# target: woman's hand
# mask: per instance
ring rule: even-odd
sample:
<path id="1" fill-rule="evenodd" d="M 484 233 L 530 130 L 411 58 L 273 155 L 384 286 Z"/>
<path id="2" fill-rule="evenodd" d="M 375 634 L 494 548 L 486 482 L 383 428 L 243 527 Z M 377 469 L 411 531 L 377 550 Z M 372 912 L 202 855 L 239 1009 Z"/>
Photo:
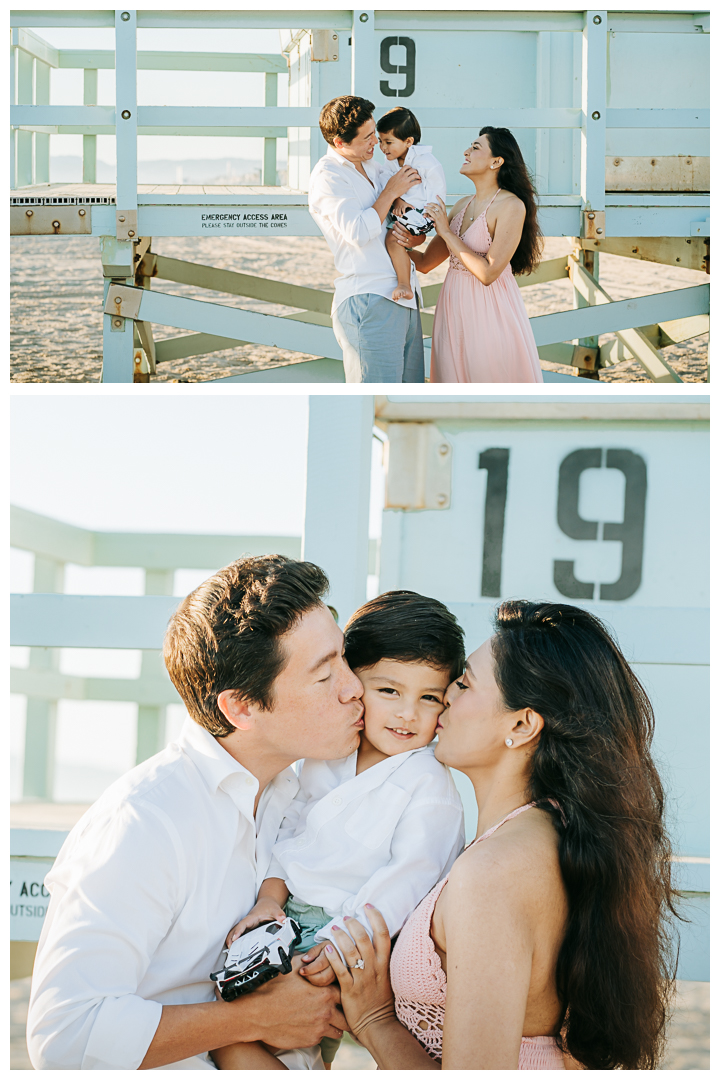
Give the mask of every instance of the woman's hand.
<path id="1" fill-rule="evenodd" d="M 327 944 L 325 951 L 340 986 L 342 1008 L 353 1035 L 364 1045 L 363 1035 L 371 1026 L 390 1020 L 396 1023 L 394 1001 L 389 976 L 390 939 L 387 926 L 381 914 L 370 905 L 366 905 L 366 912 L 374 934 L 372 942 L 360 921 L 348 917 L 344 921 L 345 930 L 333 927 L 334 937 L 347 962 L 347 968 L 336 948 Z"/>
<path id="2" fill-rule="evenodd" d="M 431 219 L 435 226 L 435 231 L 438 236 L 445 237 L 452 234 L 449 225 L 447 209 L 442 199 L 438 195 L 438 203 L 428 203 L 424 211 L 425 215 Z"/>

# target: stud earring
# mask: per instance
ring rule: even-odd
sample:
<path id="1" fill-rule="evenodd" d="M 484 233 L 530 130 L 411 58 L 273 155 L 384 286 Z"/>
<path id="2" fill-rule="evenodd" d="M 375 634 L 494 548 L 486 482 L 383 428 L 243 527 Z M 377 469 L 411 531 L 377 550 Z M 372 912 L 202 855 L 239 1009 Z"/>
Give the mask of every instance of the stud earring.
<path id="1" fill-rule="evenodd" d="M 513 740 L 510 738 L 506 738 L 505 742 L 508 747 L 512 747 L 513 745 Z"/>

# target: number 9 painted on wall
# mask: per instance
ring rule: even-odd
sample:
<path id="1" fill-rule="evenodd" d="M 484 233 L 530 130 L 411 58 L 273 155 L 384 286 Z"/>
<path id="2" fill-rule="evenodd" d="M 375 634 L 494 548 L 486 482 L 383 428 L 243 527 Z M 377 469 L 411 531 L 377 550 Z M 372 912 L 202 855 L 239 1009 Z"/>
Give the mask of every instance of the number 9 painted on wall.
<path id="1" fill-rule="evenodd" d="M 616 582 L 599 584 L 599 600 L 618 601 L 628 599 L 641 585 L 644 542 L 644 530 L 647 489 L 647 471 L 645 462 L 639 455 L 629 450 L 592 448 L 575 451 L 565 457 L 560 466 L 558 482 L 557 522 L 561 530 L 568 536 L 577 540 L 589 540 L 618 541 L 622 543 L 621 571 Z M 580 477 L 586 469 L 603 467 L 620 470 L 625 478 L 624 516 L 621 522 L 596 522 L 582 518 L 579 513 Z M 578 599 L 593 599 L 595 588 L 593 583 L 579 581 L 574 574 L 574 561 L 556 560 L 554 564 L 554 583 L 559 592 L 566 597 Z"/>
<path id="2" fill-rule="evenodd" d="M 400 74 L 405 76 L 405 86 L 399 89 L 391 88 L 387 80 L 380 80 L 380 90 L 384 97 L 409 97 L 414 93 L 415 85 L 416 52 L 415 41 L 411 38 L 403 36 L 399 37 L 387 37 L 382 40 L 380 48 L 380 64 L 382 71 L 388 74 Z M 392 64 L 390 57 L 390 51 L 392 46 L 398 46 L 405 49 L 406 56 L 404 64 Z"/>
<path id="3" fill-rule="evenodd" d="M 642 578 L 647 487 L 647 468 L 643 457 L 628 449 L 587 448 L 573 451 L 564 458 L 559 466 L 557 496 L 557 524 L 565 535 L 576 541 L 613 541 L 622 543 L 621 568 L 617 581 L 597 584 L 578 580 L 574 560 L 553 560 L 553 579 L 555 587 L 562 596 L 573 599 L 620 601 L 630 598 L 640 587 Z M 490 448 L 479 454 L 478 469 L 488 471 L 485 497 L 482 569 L 480 596 L 500 598 L 510 455 L 510 448 Z M 619 522 L 599 522 L 580 517 L 580 478 L 587 469 L 616 469 L 624 474 L 625 486 L 623 519 Z"/>

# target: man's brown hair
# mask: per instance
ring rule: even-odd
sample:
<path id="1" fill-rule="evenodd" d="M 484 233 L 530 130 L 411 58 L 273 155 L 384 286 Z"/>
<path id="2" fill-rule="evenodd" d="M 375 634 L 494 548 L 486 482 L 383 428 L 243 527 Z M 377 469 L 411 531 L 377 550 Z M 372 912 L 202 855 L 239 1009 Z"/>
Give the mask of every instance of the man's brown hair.
<path id="1" fill-rule="evenodd" d="M 320 606 L 330 586 L 326 576 L 315 564 L 295 560 L 279 555 L 241 558 L 217 572 L 184 599 L 171 617 L 164 640 L 164 659 L 169 675 L 193 719 L 214 736 L 226 736 L 235 730 L 218 707 L 217 698 L 223 690 L 232 690 L 245 699 L 268 711 L 273 706 L 273 683 L 288 661 L 279 638 L 295 626 L 305 613 Z"/>
<path id="2" fill-rule="evenodd" d="M 371 101 L 357 96 L 348 95 L 334 98 L 322 108 L 319 121 L 319 125 L 324 138 L 331 146 L 335 137 L 339 138 L 345 143 L 350 143 L 356 137 L 359 127 L 372 118 L 375 107 Z"/>

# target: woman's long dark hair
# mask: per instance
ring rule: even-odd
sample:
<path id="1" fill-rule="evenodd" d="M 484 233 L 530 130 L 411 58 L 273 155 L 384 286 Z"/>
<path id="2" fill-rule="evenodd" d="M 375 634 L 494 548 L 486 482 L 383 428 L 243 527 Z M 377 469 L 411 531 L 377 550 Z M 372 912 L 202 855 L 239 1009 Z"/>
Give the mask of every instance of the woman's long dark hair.
<path id="1" fill-rule="evenodd" d="M 671 847 L 664 823 L 664 791 L 650 752 L 654 723 L 651 702 L 606 627 L 589 612 L 568 605 L 509 600 L 498 607 L 492 647 L 496 681 L 509 711 L 531 708 L 545 719 L 533 761 L 529 784 L 530 798 L 550 810 L 559 836 L 559 860 L 569 904 L 568 924 L 557 962 L 556 980 L 564 1018 L 559 1038 L 563 1048 L 588 1069 L 645 1069 L 658 1067 L 663 1050 L 677 956 L 670 921 L 676 895 L 671 882 Z M 565 820 L 549 803 L 549 799 L 557 800 Z"/>
<path id="2" fill-rule="evenodd" d="M 524 203 L 526 212 L 520 243 L 510 261 L 512 270 L 515 275 L 531 272 L 537 266 L 542 254 L 542 236 L 537 219 L 537 193 L 523 158 L 519 145 L 509 129 L 489 126 L 484 126 L 478 136 L 486 135 L 493 155 L 505 159 L 498 172 L 498 184 L 500 188 L 512 192 Z"/>

